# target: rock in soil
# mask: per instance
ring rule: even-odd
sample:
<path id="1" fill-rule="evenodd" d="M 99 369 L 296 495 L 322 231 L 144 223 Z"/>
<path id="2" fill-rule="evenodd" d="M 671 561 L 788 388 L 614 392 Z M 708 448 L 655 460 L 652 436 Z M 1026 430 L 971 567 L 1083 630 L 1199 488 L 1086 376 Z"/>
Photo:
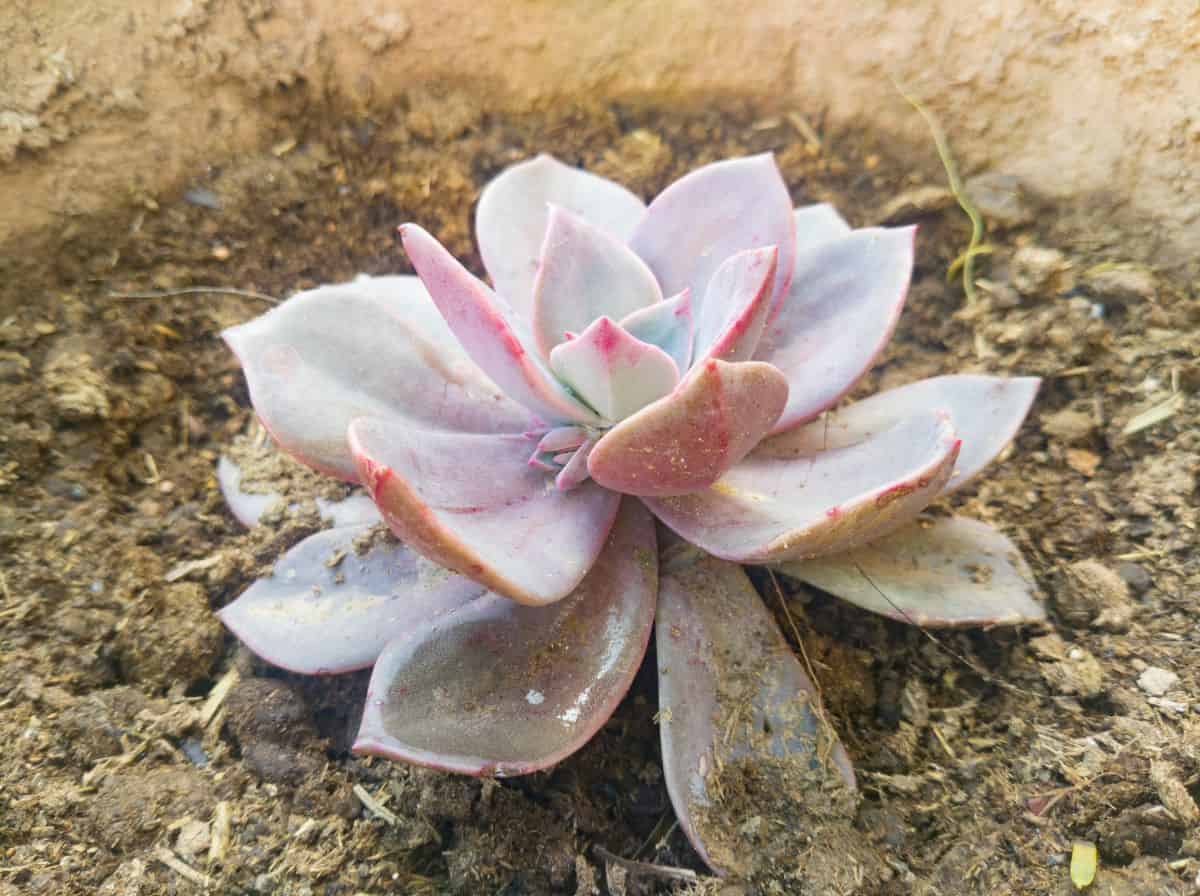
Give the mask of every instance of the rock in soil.
<path id="1" fill-rule="evenodd" d="M 1074 563 L 1064 570 L 1060 586 L 1054 594 L 1055 607 L 1063 620 L 1075 627 L 1089 626 L 1111 632 L 1128 631 L 1134 612 L 1127 583 L 1116 573 L 1097 560 L 1089 559 Z"/>

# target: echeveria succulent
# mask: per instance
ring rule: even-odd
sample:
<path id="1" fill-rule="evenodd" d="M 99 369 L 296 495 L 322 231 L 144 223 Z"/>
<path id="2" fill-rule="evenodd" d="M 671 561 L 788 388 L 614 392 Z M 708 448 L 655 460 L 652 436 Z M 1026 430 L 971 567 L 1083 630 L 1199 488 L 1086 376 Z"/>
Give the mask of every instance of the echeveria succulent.
<path id="1" fill-rule="evenodd" d="M 1028 572 L 1012 544 L 992 527 L 967 519 L 918 517 L 931 502 L 969 481 L 1011 440 L 1037 391 L 1037 379 L 954 374 L 916 382 L 835 410 L 889 339 L 905 297 L 913 266 L 913 228 L 852 230 L 828 204 L 794 208 L 770 155 L 708 164 L 671 185 L 649 205 L 615 183 L 544 156 L 509 167 L 485 188 L 477 205 L 477 234 L 490 288 L 415 223 L 401 227 L 402 242 L 418 276 L 372 277 L 300 293 L 274 310 L 224 334 L 242 362 L 257 415 L 284 451 L 317 470 L 363 486 L 374 503 L 322 509 L 335 526 L 298 544 L 221 615 L 227 624 L 264 659 L 297 672 L 330 673 L 375 666 L 356 750 L 471 774 L 514 775 L 545 768 L 579 748 L 606 721 L 634 678 L 657 618 L 664 770 L 682 826 L 711 865 L 722 868 L 697 817 L 710 802 L 712 772 L 733 758 L 801 756 L 814 766 L 829 757 L 851 788 L 854 776 L 842 749 L 814 750 L 811 685 L 739 565 L 766 564 L 873 611 L 925 625 L 990 624 L 1041 618 Z M 227 464 L 220 477 L 236 513 L 251 522 L 256 513 Z M 751 691 L 725 686 L 733 668 L 756 669 Z M 380 517 L 399 540 L 376 537 Z"/>

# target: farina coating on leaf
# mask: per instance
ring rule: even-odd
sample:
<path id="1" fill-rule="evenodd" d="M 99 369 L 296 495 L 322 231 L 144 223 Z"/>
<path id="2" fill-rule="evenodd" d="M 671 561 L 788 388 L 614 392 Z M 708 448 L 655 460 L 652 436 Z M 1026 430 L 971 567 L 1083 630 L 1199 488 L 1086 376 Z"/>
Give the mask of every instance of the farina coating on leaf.
<path id="1" fill-rule="evenodd" d="M 483 190 L 475 223 L 490 287 L 416 224 L 401 227 L 403 245 L 418 275 L 365 279 L 297 294 L 271 313 L 226 332 L 247 376 L 255 409 L 277 443 L 303 463 L 361 485 L 398 541 L 367 521 L 312 535 L 223 612 L 222 618 L 254 651 L 285 668 L 318 673 L 375 665 L 358 750 L 468 774 L 511 775 L 547 767 L 582 746 L 606 721 L 632 681 L 654 624 L 658 626 L 665 768 L 672 800 L 694 846 L 717 871 L 734 870 L 735 858 L 709 817 L 714 760 L 754 781 L 786 767 L 793 786 L 835 787 L 849 806 L 855 801 L 850 764 L 808 681 L 736 563 L 770 563 L 875 612 L 928 625 L 1019 623 L 1043 615 L 1025 566 L 1002 534 L 980 522 L 919 518 L 930 502 L 976 475 L 1012 440 L 1037 391 L 1037 379 L 955 375 L 932 378 L 836 410 L 887 343 L 903 304 L 913 266 L 915 233 L 907 228 L 853 230 L 826 204 L 796 209 L 771 155 L 708 164 L 680 179 L 647 205 L 620 185 L 543 156 L 511 166 Z M 757 620 L 758 640 L 733 631 L 717 645 L 714 619 Z M 236 510 L 250 524 L 259 503 L 243 501 L 227 464 L 221 479 Z M 766 691 L 741 691 L 729 676 L 755 662 Z M 659 554 L 653 516 L 664 524 L 664 588 L 657 624 Z"/>

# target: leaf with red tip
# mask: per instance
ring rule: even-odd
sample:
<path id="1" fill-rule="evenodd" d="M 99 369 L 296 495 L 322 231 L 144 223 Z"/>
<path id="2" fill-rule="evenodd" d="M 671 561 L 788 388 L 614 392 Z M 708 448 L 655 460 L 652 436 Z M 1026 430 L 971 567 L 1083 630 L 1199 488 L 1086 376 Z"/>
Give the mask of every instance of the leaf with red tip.
<path id="1" fill-rule="evenodd" d="M 967 483 L 985 467 L 1011 442 L 1028 412 L 1040 385 L 1040 379 L 1033 377 L 1012 378 L 971 374 L 941 376 L 918 381 L 874 395 L 831 413 L 824 418 L 763 442 L 759 453 L 776 457 L 806 457 L 830 448 L 841 448 L 864 441 L 894 425 L 903 418 L 930 409 L 944 409 L 963 443 L 954 473 L 942 493 L 952 492 Z"/>
<path id="2" fill-rule="evenodd" d="M 508 399 L 462 350 L 416 276 L 368 278 L 299 293 L 271 311 L 221 334 L 242 363 L 255 411 L 278 443 L 293 457 L 322 472 L 356 482 L 356 472 L 344 434 L 351 419 L 364 415 L 401 418 L 426 426 L 475 432 L 514 431 L 529 427 L 528 411 Z"/>
<path id="3" fill-rule="evenodd" d="M 778 775 L 789 784 L 787 795 L 797 797 L 784 816 L 763 818 L 766 829 L 801 826 L 810 814 L 828 822 L 838 808 L 853 812 L 855 778 L 848 756 L 822 714 L 814 708 L 819 699 L 812 683 L 740 566 L 707 557 L 674 569 L 671 560 L 664 561 L 656 632 L 663 767 L 667 788 L 681 827 L 704 861 L 717 872 L 748 876 L 757 860 L 744 849 L 740 829 L 764 807 L 725 799 L 725 792 L 740 793 L 743 788 L 731 785 L 744 775 Z M 797 791 L 796 783 L 811 781 L 811 792 Z"/>
<path id="4" fill-rule="evenodd" d="M 1017 624 L 1045 620 L 1045 611 L 1033 596 L 1038 588 L 1018 549 L 1003 533 L 983 522 L 961 517 L 929 520 L 921 519 L 856 550 L 815 559 L 779 564 L 778 570 L 869 610 L 899 621 L 927 627 Z"/>
<path id="5" fill-rule="evenodd" d="M 721 558 L 746 563 L 764 563 L 826 555 L 860 546 L 916 517 L 939 493 L 954 467 L 960 442 L 943 414 L 928 413 L 907 419 L 864 443 L 795 460 L 766 457 L 756 451 L 706 491 L 674 497 L 647 499 L 647 504 L 660 520 L 686 540 Z"/>
<path id="6" fill-rule="evenodd" d="M 715 272 L 708 286 L 697 323 L 694 352 L 698 364 L 708 357 L 732 362 L 749 360 L 755 352 L 771 309 L 771 299 L 778 254 L 775 246 L 739 252 L 727 259 Z"/>
<path id="7" fill-rule="evenodd" d="M 524 436 L 478 436 L 422 430 L 363 417 L 350 425 L 350 440 L 363 481 L 390 527 L 400 538 L 438 564 L 453 569 L 520 603 L 539 605 L 557 601 L 575 588 L 599 554 L 617 510 L 620 497 L 588 482 L 567 492 L 559 491 L 544 472 L 528 464 L 529 442 Z"/>
<path id="8" fill-rule="evenodd" d="M 679 371 L 674 361 L 662 349 L 636 339 L 608 317 L 600 317 L 576 338 L 555 347 L 550 356 L 550 367 L 561 381 L 571 387 L 579 397 L 608 421 L 621 420 L 671 392 L 679 381 Z"/>
<path id="9" fill-rule="evenodd" d="M 588 459 L 593 480 L 612 490 L 635 495 L 677 495 L 706 488 L 750 452 L 770 429 L 786 401 L 787 385 L 781 374 L 769 365 L 754 362 L 732 363 L 711 359 L 694 368 L 674 392 L 618 423 L 603 436 Z"/>
<path id="10" fill-rule="evenodd" d="M 619 319 L 662 300 L 662 294 L 654 276 L 644 262 L 622 242 L 557 206 L 552 206 L 534 289 L 532 319 L 534 339 L 543 357 L 549 358 L 551 351 L 562 342 L 568 332 L 580 333 L 597 319 L 606 316 Z"/>
<path id="11" fill-rule="evenodd" d="M 654 305 L 635 311 L 620 321 L 621 327 L 639 340 L 657 346 L 671 356 L 681 373 L 690 368 L 694 337 L 694 324 L 689 290 L 685 290 Z"/>
<path id="12" fill-rule="evenodd" d="M 789 380 L 789 403 L 773 430 L 778 433 L 812 419 L 845 395 L 868 369 L 890 339 L 901 310 L 911 277 L 915 228 L 884 229 L 874 228 L 856 231 L 840 239 L 822 242 L 798 254 L 791 288 L 763 333 L 754 358 L 777 366 Z"/>
<path id="13" fill-rule="evenodd" d="M 644 656 L 653 622 L 657 590 L 657 561 L 653 520 L 637 501 L 625 501 L 603 551 L 588 575 L 570 595 L 552 606 L 532 608 L 490 595 L 389 644 L 374 668 L 356 751 L 466 774 L 502 777 L 525 774 L 554 765 L 581 747 L 603 726 L 625 694 Z"/>
<path id="14" fill-rule="evenodd" d="M 539 356 L 534 351 L 525 327 L 505 301 L 469 272 L 433 237 L 417 225 L 407 224 L 400 228 L 404 248 L 438 309 L 464 349 L 479 366 L 508 395 L 547 421 L 599 422 L 597 416 L 582 405 L 555 379 Z"/>
<path id="15" fill-rule="evenodd" d="M 297 506 L 307 495 L 276 491 L 248 491 L 241 488 L 242 471 L 239 465 L 227 455 L 222 455 L 217 462 L 217 480 L 218 486 L 230 510 L 238 521 L 248 528 L 256 526 L 263 513 L 273 505 L 284 501 L 289 508 Z M 334 527 L 368 525 L 382 522 L 379 512 L 369 497 L 359 490 L 340 500 L 332 500 L 317 496 L 314 500 L 322 520 Z"/>
<path id="16" fill-rule="evenodd" d="M 625 188 L 604 178 L 567 165 L 548 155 L 541 156 L 512 165 L 497 176 L 482 191 L 476 213 L 476 234 L 483 262 L 498 292 L 527 320 L 532 319 L 534 282 L 546 232 L 550 204 L 561 206 L 622 243 L 627 243 L 645 210 L 643 201 Z"/>
<path id="17" fill-rule="evenodd" d="M 696 169 L 675 182 L 652 201 L 631 240 L 631 247 L 650 265 L 666 295 L 689 287 L 695 302 L 704 297 L 713 274 L 732 254 L 748 249 L 775 245 L 779 251 L 772 305 L 782 300 L 791 281 L 795 255 L 795 235 L 792 206 L 788 190 L 770 153 L 718 162 Z"/>
<path id="18" fill-rule="evenodd" d="M 478 583 L 440 568 L 370 524 L 324 530 L 306 538 L 279 559 L 272 575 L 258 580 L 217 614 L 247 647 L 272 664 L 301 674 L 333 674 L 368 667 L 376 660 L 386 644 L 487 593 Z"/>

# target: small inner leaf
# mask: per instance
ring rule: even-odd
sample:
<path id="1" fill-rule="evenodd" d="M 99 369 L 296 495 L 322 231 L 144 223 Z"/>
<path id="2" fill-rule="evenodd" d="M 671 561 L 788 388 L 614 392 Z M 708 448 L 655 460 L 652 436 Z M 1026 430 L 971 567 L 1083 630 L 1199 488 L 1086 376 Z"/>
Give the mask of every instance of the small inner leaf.
<path id="1" fill-rule="evenodd" d="M 555 374 L 606 420 L 615 422 L 621 420 L 671 392 L 679 380 L 679 371 L 674 361 L 662 349 L 636 339 L 608 317 L 600 317 L 575 339 L 557 346 L 550 354 L 550 365 Z"/>

